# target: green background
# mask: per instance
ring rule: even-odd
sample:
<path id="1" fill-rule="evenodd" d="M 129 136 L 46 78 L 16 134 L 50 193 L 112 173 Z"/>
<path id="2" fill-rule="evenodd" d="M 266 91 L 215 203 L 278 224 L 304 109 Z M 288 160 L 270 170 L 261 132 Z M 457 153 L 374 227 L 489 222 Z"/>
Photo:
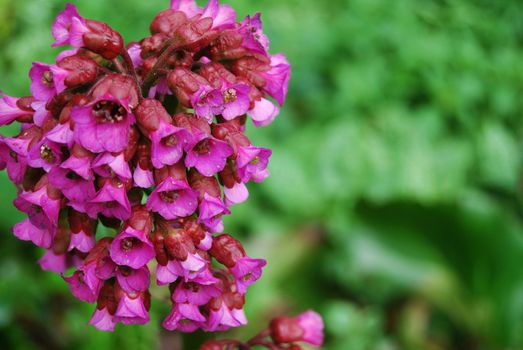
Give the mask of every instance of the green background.
<path id="1" fill-rule="evenodd" d="M 523 3 L 518 0 L 256 0 L 230 0 L 241 16 L 262 11 L 265 31 L 271 37 L 271 53 L 286 52 L 293 68 L 288 101 L 278 119 L 270 127 L 248 131 L 254 143 L 272 148 L 271 176 L 264 184 L 252 184 L 249 202 L 234 208 L 225 229 L 243 238 L 249 254 L 269 260 L 263 278 L 249 291 L 246 308 L 251 324 L 228 335 L 246 339 L 262 328 L 273 315 L 298 313 L 313 307 L 325 317 L 327 350 L 356 350 L 523 349 L 523 208 L 521 200 L 521 174 L 523 123 Z M 59 276 L 40 271 L 36 261 L 42 253 L 29 243 L 16 240 L 9 230 L 21 217 L 10 204 L 16 193 L 3 172 L 0 176 L 0 349 L 177 349 L 194 350 L 207 334 L 182 335 L 162 331 L 158 326 L 169 307 L 157 301 L 153 307 L 153 321 L 147 326 L 118 326 L 115 333 L 101 333 L 86 325 L 94 306 L 75 301 Z M 9 95 L 28 95 L 30 61 L 52 62 L 57 51 L 51 48 L 50 24 L 66 2 L 43 0 L 0 0 L 0 88 Z M 168 6 L 168 0 L 77 0 L 81 15 L 109 22 L 127 41 L 143 38 L 155 13 Z"/>

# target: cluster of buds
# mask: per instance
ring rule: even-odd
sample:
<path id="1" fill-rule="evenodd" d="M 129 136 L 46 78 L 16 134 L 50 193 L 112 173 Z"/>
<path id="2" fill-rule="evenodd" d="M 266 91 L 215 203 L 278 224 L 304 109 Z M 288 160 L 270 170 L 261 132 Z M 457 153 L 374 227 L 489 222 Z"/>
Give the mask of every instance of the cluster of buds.
<path id="1" fill-rule="evenodd" d="M 247 323 L 243 309 L 247 288 L 260 277 L 265 260 L 249 258 L 239 241 L 223 232 L 222 216 L 230 213 L 230 207 L 248 199 L 247 182 L 262 182 L 268 175 L 267 167 L 271 150 L 254 146 L 245 135 L 248 115 L 255 126 L 267 125 L 275 118 L 286 97 L 290 67 L 284 56 L 268 54 L 268 38 L 263 34 L 259 13 L 238 23 L 233 8 L 211 0 L 205 8 L 198 7 L 194 0 L 172 0 L 169 8 L 159 13 L 150 24 L 151 36 L 125 46 L 120 34 L 103 22 L 83 18 L 70 3 L 53 24 L 54 46 L 68 45 L 72 48 L 59 53 L 55 64 L 34 63 L 30 72 L 32 96 L 18 98 L 0 94 L 0 126 L 19 121 L 22 130 L 15 137 L 0 137 L 0 164 L 19 191 L 14 205 L 28 217 L 14 226 L 13 233 L 20 238 L 47 250 L 39 263 L 43 269 L 61 274 L 76 298 L 97 305 L 90 323 L 100 330 L 113 330 L 116 323 L 143 324 L 148 322 L 151 301 L 150 280 L 169 288 L 173 309 L 163 322 L 164 328 L 186 332 L 223 330 Z"/>
<path id="2" fill-rule="evenodd" d="M 272 350 L 300 350 L 304 348 L 298 343 L 306 343 L 315 346 L 321 346 L 324 338 L 323 331 L 324 326 L 321 316 L 313 311 L 307 311 L 295 317 L 279 317 L 272 320 L 268 328 L 246 342 L 241 342 L 237 340 L 231 340 L 227 339 L 221 340 L 210 340 L 204 343 L 199 350 L 249 350 L 257 348 L 266 348 Z"/>

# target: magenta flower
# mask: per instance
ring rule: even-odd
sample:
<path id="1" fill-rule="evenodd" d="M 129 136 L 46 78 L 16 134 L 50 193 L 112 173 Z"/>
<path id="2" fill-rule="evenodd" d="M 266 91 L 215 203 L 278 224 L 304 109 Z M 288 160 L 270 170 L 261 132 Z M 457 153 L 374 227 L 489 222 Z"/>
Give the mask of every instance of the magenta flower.
<path id="1" fill-rule="evenodd" d="M 74 134 L 75 141 L 92 152 L 99 153 L 104 151 L 111 152 L 120 152 L 124 150 L 129 141 L 130 126 L 134 123 L 135 119 L 131 112 L 128 102 L 111 96 L 105 96 L 83 107 L 75 107 L 71 113 L 71 118 L 75 121 Z"/>
<path id="2" fill-rule="evenodd" d="M 79 14 L 75 6 L 71 4 L 67 4 L 65 10 L 60 13 L 57 17 L 53 25 L 52 30 L 53 37 L 55 38 L 55 42 L 53 46 L 71 45 L 71 38 L 73 27 L 73 23 L 75 23 L 75 28 L 78 27 L 85 26 L 85 21 Z"/>
<path id="3" fill-rule="evenodd" d="M 125 159 L 124 153 L 120 153 L 116 155 L 106 152 L 98 155 L 94 160 L 92 164 L 92 168 L 95 173 L 103 177 L 109 178 L 115 175 L 119 176 L 122 179 L 131 179 L 132 177 L 131 171 L 128 164 Z"/>
<path id="4" fill-rule="evenodd" d="M 161 168 L 166 165 L 172 165 L 178 162 L 182 158 L 184 147 L 188 141 L 189 136 L 186 130 L 167 123 L 161 119 L 157 130 L 150 133 L 150 137 L 152 145 L 151 148 L 151 157 L 152 165 L 156 168 Z"/>
<path id="5" fill-rule="evenodd" d="M 224 186 L 224 190 L 225 204 L 229 207 L 236 204 L 242 203 L 248 199 L 249 193 L 247 188 L 244 183 L 236 183 L 231 187 Z"/>
<path id="6" fill-rule="evenodd" d="M 54 191 L 46 185 L 33 192 L 22 191 L 14 202 L 15 206 L 21 211 L 27 214 L 32 224 L 37 227 L 43 229 L 52 229 L 57 227 L 58 223 L 58 218 L 61 205 L 61 198 L 54 198 L 49 195 L 48 191 Z"/>
<path id="7" fill-rule="evenodd" d="M 243 182 L 247 182 L 253 178 L 257 178 L 256 175 L 264 173 L 267 167 L 269 162 L 269 158 L 272 154 L 271 150 L 264 148 L 259 148 L 251 145 L 247 147 L 238 147 L 238 152 L 236 160 L 238 170 L 238 174 Z"/>
<path id="8" fill-rule="evenodd" d="M 257 13 L 253 16 L 247 16 L 241 23 L 240 33 L 244 35 L 242 46 L 248 50 L 266 56 L 269 48 L 269 40 L 267 36 L 263 33 L 262 29 L 261 14 Z"/>
<path id="9" fill-rule="evenodd" d="M 81 270 L 77 270 L 71 276 L 67 277 L 63 277 L 65 281 L 69 284 L 72 294 L 79 300 L 84 301 L 89 303 L 93 303 L 97 300 L 99 292 L 102 286 L 102 282 L 100 279 L 96 279 L 96 282 L 89 285 L 86 281 L 84 272 Z"/>
<path id="10" fill-rule="evenodd" d="M 302 337 L 303 341 L 316 346 L 321 346 L 323 343 L 323 327 L 324 329 L 323 321 L 320 315 L 313 311 L 308 311 L 301 314 L 296 317 L 299 325 L 305 331 Z"/>
<path id="11" fill-rule="evenodd" d="M 219 89 L 214 89 L 208 86 L 203 85 L 191 98 L 191 103 L 194 109 L 196 115 L 200 117 L 205 119 L 208 123 L 212 123 L 213 117 L 222 113 L 223 109 L 223 98 L 222 94 Z"/>
<path id="12" fill-rule="evenodd" d="M 161 182 L 151 194 L 146 205 L 148 209 L 158 213 L 168 220 L 189 216 L 195 212 L 198 204 L 196 191 L 192 190 L 187 182 L 183 180 L 177 180 L 171 177 L 168 177 Z"/>
<path id="13" fill-rule="evenodd" d="M 237 309 L 228 307 L 225 302 L 221 302 L 221 305 L 215 310 L 214 308 L 210 308 L 208 321 L 204 328 L 208 331 L 223 331 L 227 330 L 232 327 L 232 328 L 241 326 L 247 324 L 247 320 L 243 309 Z"/>
<path id="14" fill-rule="evenodd" d="M 66 169 L 81 177 L 86 180 L 94 180 L 93 172 L 91 167 L 92 159 L 92 155 L 88 152 L 75 145 L 72 152 L 71 156 L 60 165 L 61 168 Z"/>
<path id="15" fill-rule="evenodd" d="M 52 142 L 45 138 L 40 141 L 32 146 L 29 152 L 27 157 L 28 165 L 34 168 L 41 168 L 48 172 L 52 168 L 60 164 L 62 155 L 60 148 L 56 143 Z"/>
<path id="16" fill-rule="evenodd" d="M 96 221 L 92 220 L 85 214 L 76 211 L 71 209 L 68 214 L 68 220 L 71 233 L 70 238 L 70 242 L 68 247 L 68 251 L 72 251 L 74 249 L 84 253 L 89 253 L 94 247 L 96 243 L 95 235 L 96 227 Z"/>
<path id="17" fill-rule="evenodd" d="M 267 72 L 261 75 L 266 78 L 266 84 L 263 88 L 263 90 L 277 101 L 280 105 L 284 104 L 288 90 L 288 84 L 290 77 L 290 65 L 287 60 L 285 56 L 281 54 L 277 54 L 270 57 L 271 61 L 271 69 Z"/>
<path id="18" fill-rule="evenodd" d="M 228 157 L 232 155 L 233 151 L 231 147 L 227 143 L 211 137 L 207 137 L 196 144 L 187 154 L 185 161 L 185 165 L 188 167 L 195 167 L 203 176 L 212 176 L 224 169 Z"/>
<path id="19" fill-rule="evenodd" d="M 266 266 L 266 261 L 262 259 L 253 259 L 248 257 L 244 257 L 238 260 L 237 259 L 235 266 L 230 269 L 230 270 L 236 279 L 236 283 L 237 287 L 239 293 L 244 294 L 249 286 L 260 278 L 262 273 L 262 267 Z"/>
<path id="20" fill-rule="evenodd" d="M 181 304 L 175 304 L 172 309 L 171 312 L 163 322 L 163 326 L 168 330 L 177 330 L 183 332 L 193 332 L 199 328 L 200 328 L 202 323 L 206 321 L 206 319 L 199 310 L 198 306 L 190 303 L 185 303 Z"/>
<path id="21" fill-rule="evenodd" d="M 57 90 L 55 86 L 54 78 L 52 70 L 50 65 L 45 64 L 37 62 L 33 62 L 32 68 L 29 73 L 32 82 L 31 85 L 31 92 L 34 97 L 38 100 L 43 101 L 47 101 L 57 94 Z"/>
<path id="22" fill-rule="evenodd" d="M 87 206 L 87 212 L 92 218 L 96 218 L 97 214 L 102 214 L 107 217 L 116 218 L 121 220 L 125 220 L 129 218 L 131 214 L 131 205 L 127 196 L 125 185 L 121 182 L 117 180 L 108 180 L 98 192 L 94 198 L 90 202 Z"/>
<path id="23" fill-rule="evenodd" d="M 107 307 L 105 307 L 101 309 L 96 308 L 90 321 L 89 320 L 89 324 L 95 326 L 98 330 L 105 331 L 114 331 L 114 326 L 115 328 L 116 323 L 114 315 L 111 315 Z"/>
<path id="24" fill-rule="evenodd" d="M 66 145 L 71 148 L 73 141 L 73 133 L 70 128 L 70 124 L 68 123 L 59 124 L 57 125 L 45 135 L 45 138 L 57 144 Z"/>
<path id="25" fill-rule="evenodd" d="M 116 276 L 118 283 L 123 290 L 127 293 L 144 292 L 149 289 L 150 279 L 150 274 L 149 270 L 147 266 L 143 266 L 137 269 L 133 269 L 127 266 L 119 266 L 116 272 Z"/>
<path id="26" fill-rule="evenodd" d="M 221 290 L 217 286 L 213 285 L 203 285 L 198 283 L 192 282 L 186 283 L 179 283 L 173 293 L 171 297 L 173 303 L 178 303 L 180 304 L 187 303 L 199 306 L 207 304 L 210 300 L 221 295 Z"/>
<path id="27" fill-rule="evenodd" d="M 248 112 L 252 119 L 255 126 L 258 127 L 262 126 L 266 126 L 272 123 L 272 122 L 279 113 L 279 108 L 271 102 L 265 98 L 261 98 L 261 99 L 255 102 L 254 107 Z"/>
<path id="28" fill-rule="evenodd" d="M 75 172 L 65 169 L 56 167 L 51 169 L 49 178 L 52 185 L 61 191 L 66 198 L 70 201 L 70 205 L 78 211 L 82 212 L 86 212 L 86 204 L 95 198 L 96 192 L 93 181 L 89 181 L 79 176 Z"/>
<path id="29" fill-rule="evenodd" d="M 38 227 L 33 224 L 29 218 L 27 218 L 22 221 L 18 223 L 14 226 L 12 230 L 14 235 L 21 240 L 33 242 L 36 246 L 44 248 L 50 248 L 54 237 L 54 229 L 50 228 L 42 227 Z"/>
<path id="30" fill-rule="evenodd" d="M 155 254 L 153 246 L 149 239 L 147 237 L 147 233 L 143 231 L 134 229 L 130 225 L 117 235 L 111 244 L 110 249 L 110 255 L 114 262 L 120 265 L 128 266 L 134 269 L 138 269 L 144 266 L 153 258 Z"/>
<path id="31" fill-rule="evenodd" d="M 313 311 L 309 310 L 293 318 L 285 317 L 280 317 L 271 321 L 270 327 L 271 337 L 276 344 L 280 344 L 300 342 L 305 342 L 315 346 L 322 346 L 324 337 L 323 334 L 324 323 L 320 315 Z"/>
<path id="32" fill-rule="evenodd" d="M 18 106 L 20 99 L 6 95 L 0 92 L 0 126 L 6 125 L 11 123 L 19 117 L 30 116 L 34 113 L 34 111 L 28 110 L 23 109 Z"/>
<path id="33" fill-rule="evenodd" d="M 224 215 L 230 214 L 230 211 L 222 200 L 219 198 L 211 196 L 205 192 L 204 196 L 199 205 L 199 211 L 198 222 L 203 224 L 212 232 L 222 232 L 224 228 L 221 216 Z"/>
<path id="34" fill-rule="evenodd" d="M 150 295 L 146 292 L 136 292 L 126 293 L 117 283 L 115 286 L 115 292 L 116 296 L 119 301 L 115 314 L 115 321 L 124 323 L 125 324 L 143 324 L 148 323 L 149 319 L 148 307 L 147 305 Z"/>

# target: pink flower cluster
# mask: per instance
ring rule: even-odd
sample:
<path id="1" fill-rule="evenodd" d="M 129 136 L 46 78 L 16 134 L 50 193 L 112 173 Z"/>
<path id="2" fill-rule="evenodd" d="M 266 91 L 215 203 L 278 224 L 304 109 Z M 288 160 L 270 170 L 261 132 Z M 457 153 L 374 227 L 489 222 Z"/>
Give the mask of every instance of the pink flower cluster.
<path id="1" fill-rule="evenodd" d="M 97 304 L 90 323 L 100 330 L 113 330 L 116 323 L 141 324 L 149 321 L 151 272 L 157 285 L 169 285 L 172 310 L 163 323 L 165 328 L 187 332 L 224 330 L 247 323 L 243 309 L 247 288 L 260 277 L 265 261 L 248 257 L 240 242 L 223 232 L 222 216 L 230 213 L 230 207 L 248 199 L 246 183 L 263 181 L 268 175 L 267 167 L 271 151 L 252 144 L 245 134 L 248 115 L 255 126 L 267 125 L 273 121 L 286 97 L 290 67 L 284 56 L 268 54 L 268 38 L 263 34 L 259 14 L 237 23 L 234 9 L 212 0 L 202 9 L 192 0 L 172 0 L 169 8 L 159 13 L 150 25 L 151 36 L 125 46 L 120 34 L 104 23 L 84 18 L 70 4 L 58 15 L 52 29 L 56 46 L 68 45 L 72 48 L 59 53 L 55 64 L 34 63 L 30 71 L 32 96 L 17 98 L 0 94 L 0 126 L 19 121 L 22 129 L 17 136 L 0 138 L 0 166 L 20 191 L 14 205 L 28 217 L 13 228 L 14 235 L 47 250 L 39 262 L 43 269 L 62 274 L 73 295 L 83 301 Z"/>

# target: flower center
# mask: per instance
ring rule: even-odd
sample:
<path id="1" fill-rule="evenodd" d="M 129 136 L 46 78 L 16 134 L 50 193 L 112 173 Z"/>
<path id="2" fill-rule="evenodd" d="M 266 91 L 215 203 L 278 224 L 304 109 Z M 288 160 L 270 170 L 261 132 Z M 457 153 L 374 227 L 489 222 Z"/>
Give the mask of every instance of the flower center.
<path id="1" fill-rule="evenodd" d="M 257 165 L 260 161 L 260 159 L 257 155 L 250 163 L 250 164 L 255 165 Z"/>
<path id="2" fill-rule="evenodd" d="M 133 237 L 129 237 L 124 239 L 123 239 L 120 244 L 121 250 L 125 252 L 129 252 L 137 242 L 139 240 Z"/>
<path id="3" fill-rule="evenodd" d="M 55 157 L 51 149 L 47 145 L 43 144 L 40 148 L 40 158 L 47 162 L 48 163 L 52 163 L 55 161 Z"/>
<path id="4" fill-rule="evenodd" d="M 18 161 L 18 157 L 17 153 L 11 150 L 9 152 L 10 157 L 15 161 L 17 162 Z"/>
<path id="5" fill-rule="evenodd" d="M 210 147 L 208 139 L 206 139 L 201 141 L 195 146 L 194 150 L 197 154 L 202 155 L 208 154 L 210 151 Z"/>
<path id="6" fill-rule="evenodd" d="M 161 192 L 160 194 L 160 198 L 165 202 L 169 203 L 173 203 L 178 199 L 179 195 L 179 191 L 173 190 L 175 191 L 169 191 Z"/>
<path id="7" fill-rule="evenodd" d="M 50 88 L 54 86 L 53 79 L 53 73 L 50 71 L 45 71 L 42 76 L 41 81 L 45 86 Z"/>
<path id="8" fill-rule="evenodd" d="M 97 118 L 98 122 L 103 123 L 113 123 L 122 121 L 127 115 L 127 111 L 121 104 L 111 101 L 103 100 L 96 103 L 93 108 L 93 115 Z"/>
<path id="9" fill-rule="evenodd" d="M 163 145 L 167 146 L 168 147 L 173 147 L 177 145 L 178 145 L 178 138 L 174 135 L 170 135 L 170 136 L 163 138 L 162 141 Z"/>
<path id="10" fill-rule="evenodd" d="M 242 277 L 242 280 L 245 282 L 249 281 L 252 277 L 252 273 L 250 273 L 246 274 L 246 275 Z"/>
<path id="11" fill-rule="evenodd" d="M 237 94 L 236 90 L 232 88 L 229 88 L 225 90 L 223 94 L 223 99 L 224 103 L 230 103 L 235 102 L 237 98 Z"/>

